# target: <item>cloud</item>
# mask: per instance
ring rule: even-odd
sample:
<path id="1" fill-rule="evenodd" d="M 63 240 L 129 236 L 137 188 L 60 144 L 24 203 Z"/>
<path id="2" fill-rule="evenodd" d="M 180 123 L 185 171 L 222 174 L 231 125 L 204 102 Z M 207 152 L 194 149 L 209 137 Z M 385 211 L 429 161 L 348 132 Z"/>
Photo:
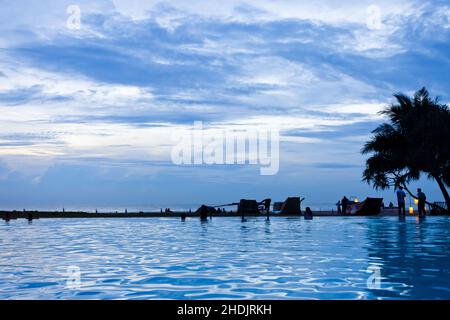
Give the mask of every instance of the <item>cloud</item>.
<path id="1" fill-rule="evenodd" d="M 259 18 L 264 20 L 297 19 L 319 21 L 331 24 L 335 23 L 350 22 L 354 22 L 365 23 L 368 16 L 367 9 L 374 1 L 363 1 L 342 3 L 338 5 L 333 1 L 319 1 L 321 2 L 284 0 L 280 1 L 260 0 L 252 0 L 226 1 L 212 0 L 207 2 L 199 0 L 188 1 L 190 2 L 172 0 L 166 1 L 143 1 L 134 0 L 130 1 L 126 0 L 113 0 L 116 10 L 122 14 L 137 19 L 141 19 L 148 18 L 155 11 L 159 8 L 164 7 L 191 15 L 203 16 L 226 19 Z M 410 10 L 412 1 L 377 1 L 377 4 L 382 8 L 383 16 L 405 14 Z M 236 18 L 236 12 L 241 14 Z"/>
<path id="2" fill-rule="evenodd" d="M 359 167 L 363 160 L 359 153 L 362 144 L 371 130 L 383 120 L 377 112 L 392 101 L 391 94 L 400 91 L 408 93 L 426 84 L 432 93 L 447 99 L 449 90 L 449 7 L 445 1 L 378 1 L 380 28 L 370 28 L 372 1 L 348 2 L 336 5 L 335 1 L 188 1 L 77 1 L 82 13 L 80 30 L 69 30 L 66 25 L 68 1 L 50 1 L 45 7 L 30 1 L 1 2 L 0 28 L 0 155 L 6 166 L 14 172 L 29 176 L 37 184 L 46 184 L 45 175 L 55 167 L 91 166 L 97 170 L 99 182 L 104 171 L 122 181 L 147 175 L 152 178 L 182 176 L 209 182 L 236 182 L 229 172 L 250 177 L 258 170 L 229 167 L 209 169 L 171 167 L 169 159 L 171 145 L 170 136 L 174 130 L 189 128 L 195 120 L 203 120 L 208 128 L 247 129 L 270 126 L 281 130 L 281 176 L 294 172 L 310 177 L 306 170 L 317 172 L 334 168 L 360 176 Z"/>

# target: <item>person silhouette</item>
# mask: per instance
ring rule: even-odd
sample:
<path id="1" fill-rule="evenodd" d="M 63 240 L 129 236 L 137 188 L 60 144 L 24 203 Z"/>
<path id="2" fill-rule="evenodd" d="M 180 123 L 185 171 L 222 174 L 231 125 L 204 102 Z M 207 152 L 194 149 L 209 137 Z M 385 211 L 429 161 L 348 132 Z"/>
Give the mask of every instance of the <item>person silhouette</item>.
<path id="1" fill-rule="evenodd" d="M 421 188 L 418 188 L 417 191 L 418 206 L 418 210 L 419 216 L 422 216 L 426 214 L 425 209 L 426 197 L 425 193 L 422 192 Z"/>
<path id="2" fill-rule="evenodd" d="M 309 208 L 311 207 L 306 207 L 304 217 L 305 220 L 312 220 L 313 218 L 313 214 L 311 209 Z"/>
<path id="3" fill-rule="evenodd" d="M 200 208 L 199 212 L 200 216 L 200 220 L 203 221 L 207 221 L 208 219 L 208 210 L 207 206 L 203 205 Z"/>
<path id="4" fill-rule="evenodd" d="M 398 214 L 401 215 L 406 215 L 405 201 L 406 195 L 404 191 L 403 192 L 403 187 L 399 186 L 398 190 L 396 191 L 398 206 Z"/>
<path id="5" fill-rule="evenodd" d="M 342 214 L 345 215 L 347 213 L 347 209 L 349 201 L 349 199 L 345 196 L 344 195 L 341 201 L 342 210 Z"/>
<path id="6" fill-rule="evenodd" d="M 337 209 L 338 216 L 339 215 L 343 214 L 342 213 L 341 205 L 341 201 L 340 200 L 336 203 Z"/>
<path id="7" fill-rule="evenodd" d="M 263 205 L 265 213 L 266 213 L 267 217 L 266 219 L 269 220 L 270 218 L 270 209 L 271 199 L 265 199 L 260 202 Z"/>

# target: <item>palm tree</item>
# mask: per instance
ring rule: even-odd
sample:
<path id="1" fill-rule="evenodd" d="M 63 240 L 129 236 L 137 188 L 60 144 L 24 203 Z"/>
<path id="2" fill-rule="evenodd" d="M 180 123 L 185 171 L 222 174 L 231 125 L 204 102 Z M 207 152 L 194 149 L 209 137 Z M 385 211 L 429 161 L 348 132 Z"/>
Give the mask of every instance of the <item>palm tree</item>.
<path id="1" fill-rule="evenodd" d="M 431 99 L 426 88 L 422 88 L 411 98 L 403 94 L 395 94 L 396 102 L 380 113 L 389 117 L 389 123 L 384 123 L 372 132 L 373 136 L 365 145 L 362 150 L 362 154 L 371 154 L 366 163 L 366 168 L 363 173 L 363 180 L 371 184 L 377 189 L 384 189 L 401 185 L 412 195 L 406 185 L 411 181 L 419 179 L 422 174 L 436 181 L 444 197 L 448 211 L 450 207 L 450 197 L 446 188 L 450 185 L 450 111 L 447 105 L 440 103 L 438 99 Z"/>

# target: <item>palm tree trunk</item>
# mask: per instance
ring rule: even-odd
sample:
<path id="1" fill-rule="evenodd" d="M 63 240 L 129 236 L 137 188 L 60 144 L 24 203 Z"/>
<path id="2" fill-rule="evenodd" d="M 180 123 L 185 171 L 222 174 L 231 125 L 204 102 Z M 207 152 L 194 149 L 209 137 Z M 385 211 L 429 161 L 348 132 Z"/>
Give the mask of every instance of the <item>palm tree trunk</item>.
<path id="1" fill-rule="evenodd" d="M 439 176 L 433 176 L 433 177 L 436 181 L 437 182 L 442 193 L 444 197 L 446 204 L 448 213 L 450 210 L 450 196 L 445 186 L 445 185 L 442 180 Z"/>

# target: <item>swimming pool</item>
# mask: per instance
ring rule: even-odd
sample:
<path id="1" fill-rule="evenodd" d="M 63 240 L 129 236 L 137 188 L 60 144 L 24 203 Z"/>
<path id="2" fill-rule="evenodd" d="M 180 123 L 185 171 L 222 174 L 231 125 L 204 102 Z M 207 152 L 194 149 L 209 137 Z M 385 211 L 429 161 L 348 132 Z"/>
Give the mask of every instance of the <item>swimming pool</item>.
<path id="1" fill-rule="evenodd" d="M 123 219 L 42 219 L 29 223 L 23 219 L 0 223 L 0 299 L 450 299 L 450 219 L 446 217 L 428 217 L 423 221 L 411 216 L 401 223 L 396 217 L 316 217 L 311 222 L 298 218 L 272 217 L 269 223 L 263 218 L 250 218 L 245 222 L 231 218 L 218 218 L 202 223 L 196 218 L 188 218 L 184 223 L 175 218 Z"/>

